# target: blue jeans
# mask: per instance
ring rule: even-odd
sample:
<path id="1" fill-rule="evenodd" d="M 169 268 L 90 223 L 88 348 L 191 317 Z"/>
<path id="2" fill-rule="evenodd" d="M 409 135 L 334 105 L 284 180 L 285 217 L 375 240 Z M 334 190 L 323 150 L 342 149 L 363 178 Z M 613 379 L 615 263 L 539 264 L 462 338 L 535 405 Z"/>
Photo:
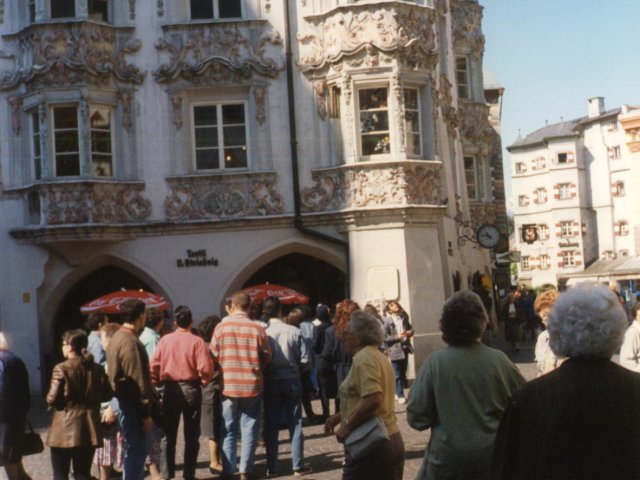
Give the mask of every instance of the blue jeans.
<path id="1" fill-rule="evenodd" d="M 236 470 L 236 446 L 238 431 L 239 429 L 241 434 L 241 450 L 240 473 L 252 473 L 253 469 L 256 449 L 260 428 L 262 409 L 262 394 L 254 397 L 240 398 L 227 397 L 222 394 L 222 450 L 223 470 L 224 474 L 234 474 Z"/>
<path id="2" fill-rule="evenodd" d="M 145 460 L 148 452 L 150 436 L 143 431 L 143 423 L 139 405 L 135 402 L 125 399 L 118 399 L 119 405 L 119 410 L 117 414 L 118 421 L 124 437 L 126 445 L 124 456 L 123 480 L 143 480 L 145 472 L 144 469 Z"/>
<path id="3" fill-rule="evenodd" d="M 280 421 L 284 418 L 289 429 L 292 453 L 292 463 L 294 471 L 301 469 L 303 465 L 303 444 L 301 404 L 302 392 L 302 386 L 299 378 L 297 379 L 266 379 L 265 384 L 265 427 L 264 432 L 266 449 L 267 467 L 270 472 L 276 472 L 278 460 L 278 440 Z"/>
<path id="4" fill-rule="evenodd" d="M 406 381 L 406 374 L 408 363 L 407 358 L 399 360 L 392 360 L 391 362 L 395 377 L 396 385 L 396 394 L 398 398 L 404 398 L 404 385 Z"/>

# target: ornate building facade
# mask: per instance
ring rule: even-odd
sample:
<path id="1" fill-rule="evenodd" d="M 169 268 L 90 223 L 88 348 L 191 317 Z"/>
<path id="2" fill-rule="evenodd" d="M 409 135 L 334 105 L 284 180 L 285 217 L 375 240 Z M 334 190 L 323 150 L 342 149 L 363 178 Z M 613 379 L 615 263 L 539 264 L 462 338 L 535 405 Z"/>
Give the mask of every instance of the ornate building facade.
<path id="1" fill-rule="evenodd" d="M 587 116 L 544 127 L 518 140 L 508 148 L 512 157 L 512 177 L 515 211 L 516 250 L 521 252 L 518 274 L 519 282 L 534 287 L 547 283 L 563 285 L 586 279 L 607 283 L 619 280 L 640 279 L 640 270 L 635 266 L 629 267 L 627 262 L 640 256 L 640 237 L 637 231 L 640 171 L 633 157 L 637 154 L 633 141 L 634 120 L 640 111 L 637 107 L 624 106 L 606 111 L 603 97 L 589 99 Z"/>
<path id="2" fill-rule="evenodd" d="M 416 364 L 440 345 L 439 314 L 444 301 L 457 289 L 469 288 L 473 274 L 492 276 L 490 251 L 477 246 L 474 230 L 482 224 L 496 224 L 506 233 L 498 122 L 484 94 L 482 68 L 484 39 L 481 28 L 482 8 L 475 0 L 307 0 L 276 2 L 269 0 L 193 0 L 182 2 L 155 0 L 34 0 L 0 3 L 0 118 L 0 179 L 1 256 L 0 327 L 29 364 L 35 391 L 56 357 L 61 331 L 82 321 L 77 307 L 95 296 L 121 288 L 145 288 L 164 295 L 173 305 L 189 304 L 196 319 L 221 311 L 228 294 L 248 284 L 269 281 L 301 289 L 315 302 L 336 302 L 348 295 L 362 304 L 397 299 L 410 314 L 415 327 Z"/>

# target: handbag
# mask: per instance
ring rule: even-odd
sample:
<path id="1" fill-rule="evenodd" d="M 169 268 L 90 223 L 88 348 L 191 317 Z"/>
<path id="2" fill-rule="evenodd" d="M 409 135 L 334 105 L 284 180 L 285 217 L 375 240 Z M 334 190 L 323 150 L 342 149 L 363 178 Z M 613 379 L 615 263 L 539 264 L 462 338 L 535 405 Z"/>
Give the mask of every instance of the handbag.
<path id="1" fill-rule="evenodd" d="M 44 452 L 44 444 L 41 438 L 40 434 L 36 433 L 33 429 L 31 423 L 27 419 L 27 424 L 29 428 L 29 431 L 24 433 L 23 435 L 21 452 L 23 456 L 38 454 Z"/>
<path id="2" fill-rule="evenodd" d="M 352 461 L 358 461 L 366 456 L 382 444 L 389 441 L 389 436 L 382 420 L 378 416 L 374 416 L 354 429 L 345 440 L 345 448 L 349 456 Z"/>

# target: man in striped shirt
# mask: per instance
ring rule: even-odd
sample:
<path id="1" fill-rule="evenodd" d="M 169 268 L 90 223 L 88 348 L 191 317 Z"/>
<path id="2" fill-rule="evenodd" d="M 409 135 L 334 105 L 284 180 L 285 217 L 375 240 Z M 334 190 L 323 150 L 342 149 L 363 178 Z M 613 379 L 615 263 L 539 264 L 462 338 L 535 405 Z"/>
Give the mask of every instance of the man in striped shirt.
<path id="1" fill-rule="evenodd" d="M 233 478 L 236 468 L 236 445 L 238 426 L 241 432 L 241 453 L 240 466 L 241 480 L 249 480 L 254 478 L 253 467 L 261 420 L 263 389 L 263 371 L 271 361 L 272 355 L 267 335 L 263 327 L 250 319 L 248 314 L 251 304 L 250 296 L 243 292 L 237 292 L 232 297 L 229 313 L 215 329 L 211 342 L 211 351 L 222 375 L 221 387 L 222 391 L 222 414 L 223 418 L 222 435 L 223 467 L 222 480 Z"/>

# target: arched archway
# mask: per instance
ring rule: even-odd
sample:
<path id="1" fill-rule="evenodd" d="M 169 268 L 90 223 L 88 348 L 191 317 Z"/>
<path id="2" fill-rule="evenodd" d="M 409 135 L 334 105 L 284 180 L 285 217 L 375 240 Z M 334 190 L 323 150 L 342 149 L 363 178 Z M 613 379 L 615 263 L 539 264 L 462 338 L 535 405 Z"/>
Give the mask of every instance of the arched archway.
<path id="1" fill-rule="evenodd" d="M 345 298 L 346 286 L 346 275 L 336 267 L 319 258 L 299 253 L 290 253 L 277 258 L 264 265 L 250 276 L 244 283 L 242 288 L 258 284 L 268 283 L 285 285 L 309 296 L 311 306 L 321 303 L 332 305 Z"/>
<path id="2" fill-rule="evenodd" d="M 82 305 L 102 295 L 121 289 L 142 289 L 155 293 L 154 289 L 134 274 L 122 268 L 111 265 L 105 265 L 86 275 L 67 291 L 57 308 L 53 319 L 51 333 L 50 344 L 45 346 L 45 356 L 44 360 L 45 366 L 44 372 L 50 372 L 53 366 L 62 359 L 60 348 L 60 340 L 63 333 L 70 329 L 83 327 L 86 317 L 79 311 Z"/>

